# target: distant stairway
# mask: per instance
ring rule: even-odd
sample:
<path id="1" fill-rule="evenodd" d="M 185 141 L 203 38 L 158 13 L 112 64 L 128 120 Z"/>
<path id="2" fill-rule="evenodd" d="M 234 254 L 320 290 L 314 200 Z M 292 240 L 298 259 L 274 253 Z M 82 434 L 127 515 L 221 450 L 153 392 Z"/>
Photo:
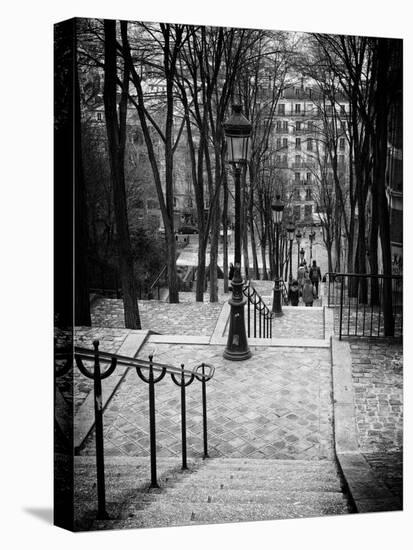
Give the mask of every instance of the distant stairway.
<path id="1" fill-rule="evenodd" d="M 149 460 L 140 458 L 107 457 L 107 497 L 109 520 L 95 520 L 94 457 L 76 457 L 76 471 L 77 529 L 116 529 L 172 526 L 324 516 L 350 513 L 351 509 L 343 492 L 335 463 L 329 460 L 316 461 L 236 458 L 212 458 L 205 460 L 198 459 L 189 463 L 189 469 L 182 472 L 176 460 L 163 458 L 158 461 L 160 489 L 150 489 L 148 485 Z"/>

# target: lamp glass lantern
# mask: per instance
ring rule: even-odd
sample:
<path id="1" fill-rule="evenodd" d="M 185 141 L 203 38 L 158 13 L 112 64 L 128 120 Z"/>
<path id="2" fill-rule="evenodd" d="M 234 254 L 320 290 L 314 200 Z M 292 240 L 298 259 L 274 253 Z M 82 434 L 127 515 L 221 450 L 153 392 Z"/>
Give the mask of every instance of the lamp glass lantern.
<path id="1" fill-rule="evenodd" d="M 277 225 L 281 224 L 284 207 L 284 203 L 283 203 L 280 198 L 280 194 L 276 196 L 276 200 L 272 205 L 272 210 L 273 220 L 276 225 Z"/>
<path id="2" fill-rule="evenodd" d="M 286 228 L 290 242 L 292 242 L 294 239 L 295 230 L 295 226 L 293 222 L 290 221 Z"/>
<path id="3" fill-rule="evenodd" d="M 300 244 L 302 237 L 302 235 L 299 229 L 296 234 L 296 238 L 298 245 Z"/>
<path id="4" fill-rule="evenodd" d="M 252 125 L 242 113 L 241 105 L 233 105 L 232 109 L 232 113 L 228 120 L 223 124 L 225 136 L 226 136 L 228 162 L 231 164 L 237 164 L 246 162 L 249 158 L 249 142 L 252 129 Z"/>

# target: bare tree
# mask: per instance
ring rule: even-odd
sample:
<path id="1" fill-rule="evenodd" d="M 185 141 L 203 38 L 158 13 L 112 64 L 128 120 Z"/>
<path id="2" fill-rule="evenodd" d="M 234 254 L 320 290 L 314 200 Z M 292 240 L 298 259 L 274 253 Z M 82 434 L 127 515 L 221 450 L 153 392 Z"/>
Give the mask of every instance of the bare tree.
<path id="1" fill-rule="evenodd" d="M 125 64 L 123 68 L 123 85 L 119 105 L 119 114 L 117 107 L 118 78 L 117 73 L 117 61 L 116 20 L 104 20 L 105 42 L 105 71 L 104 94 L 105 113 L 112 182 L 119 262 L 119 268 L 123 295 L 125 324 L 126 328 L 141 329 L 137 297 L 137 293 L 133 265 L 133 259 L 128 226 L 124 164 L 125 150 L 129 71 Z M 122 36 L 126 35 L 127 23 L 121 22 Z"/>

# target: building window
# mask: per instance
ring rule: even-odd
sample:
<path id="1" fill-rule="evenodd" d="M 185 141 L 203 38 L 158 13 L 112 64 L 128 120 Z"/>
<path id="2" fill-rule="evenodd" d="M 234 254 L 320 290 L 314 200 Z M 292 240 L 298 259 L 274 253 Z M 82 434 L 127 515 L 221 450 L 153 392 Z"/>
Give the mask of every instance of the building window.
<path id="1" fill-rule="evenodd" d="M 313 209 L 312 205 L 305 205 L 304 210 L 305 218 L 308 218 L 312 216 Z"/>
<path id="2" fill-rule="evenodd" d="M 282 142 L 283 144 L 283 148 L 288 148 L 288 140 L 287 138 L 283 138 Z"/>
<path id="3" fill-rule="evenodd" d="M 302 123 L 298 121 L 296 123 L 296 131 L 301 131 L 302 127 Z"/>
<path id="4" fill-rule="evenodd" d="M 278 132 L 281 131 L 281 121 L 277 121 L 276 124 L 276 129 Z"/>
<path id="5" fill-rule="evenodd" d="M 306 200 L 312 200 L 312 192 L 311 188 L 307 188 L 306 191 Z"/>
<path id="6" fill-rule="evenodd" d="M 103 113 L 99 112 L 97 114 L 97 119 L 98 121 L 102 121 L 102 114 Z"/>
<path id="7" fill-rule="evenodd" d="M 341 104 L 340 107 L 340 113 L 342 114 L 346 114 L 346 110 L 345 105 Z"/>
<path id="8" fill-rule="evenodd" d="M 282 162 L 284 166 L 288 166 L 288 159 L 287 155 L 283 155 L 282 158 Z"/>
<path id="9" fill-rule="evenodd" d="M 295 188 L 294 192 L 294 196 L 295 200 L 296 200 L 300 201 L 301 199 L 300 190 L 298 186 L 297 188 Z"/>
<path id="10" fill-rule="evenodd" d="M 301 217 L 301 207 L 298 205 L 293 207 L 294 219 L 297 221 L 299 221 Z"/>
<path id="11" fill-rule="evenodd" d="M 281 143 L 281 138 L 277 138 L 276 143 L 276 147 L 278 151 L 279 148 L 280 150 L 282 146 Z"/>
<path id="12" fill-rule="evenodd" d="M 345 138 L 340 138 L 339 141 L 339 149 L 341 150 L 345 150 Z"/>
<path id="13" fill-rule="evenodd" d="M 308 172 L 306 174 L 306 179 L 308 183 L 311 182 L 311 174 L 312 173 Z"/>
<path id="14" fill-rule="evenodd" d="M 279 104 L 278 107 L 278 114 L 280 115 L 284 115 L 285 113 L 285 104 Z"/>
<path id="15" fill-rule="evenodd" d="M 295 174 L 295 181 L 298 182 L 300 181 L 300 174 L 301 173 L 297 172 Z"/>
<path id="16" fill-rule="evenodd" d="M 295 158 L 295 162 L 297 165 L 301 164 L 301 157 L 300 155 L 296 155 Z"/>
<path id="17" fill-rule="evenodd" d="M 283 131 L 287 132 L 288 134 L 288 121 L 283 121 Z"/>
<path id="18" fill-rule="evenodd" d="M 301 104 L 295 104 L 295 113 L 297 114 L 301 113 Z"/>
<path id="19" fill-rule="evenodd" d="M 301 138 L 296 138 L 295 144 L 295 148 L 297 149 L 301 149 Z"/>
<path id="20" fill-rule="evenodd" d="M 308 151 L 312 151 L 313 149 L 312 139 L 308 139 L 307 142 L 307 149 Z"/>
<path id="21" fill-rule="evenodd" d="M 314 132 L 315 130 L 315 128 L 314 121 L 309 121 L 308 124 L 308 132 Z"/>

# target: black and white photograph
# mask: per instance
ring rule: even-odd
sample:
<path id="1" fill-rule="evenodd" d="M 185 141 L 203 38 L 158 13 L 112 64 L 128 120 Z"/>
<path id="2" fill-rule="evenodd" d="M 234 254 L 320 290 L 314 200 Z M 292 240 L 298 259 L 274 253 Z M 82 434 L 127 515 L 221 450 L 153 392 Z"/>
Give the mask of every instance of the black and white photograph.
<path id="1" fill-rule="evenodd" d="M 406 6 L 353 2 L 337 5 L 318 0 L 293 4 L 212 2 L 197 5 L 183 0 L 146 5 L 88 0 L 55 6 L 47 0 L 41 5 L 8 6 L 3 39 L 5 85 L 2 90 L 5 122 L 2 234 L 6 246 L 3 267 L 4 339 L 2 501 L 5 539 L 13 549 L 41 543 L 44 548 L 126 545 L 177 548 L 349 548 L 405 548 L 410 503 L 408 370 L 404 370 L 404 356 L 409 357 L 409 280 L 405 286 L 402 272 L 409 269 L 409 217 L 409 110 L 411 50 Z"/>
<path id="2" fill-rule="evenodd" d="M 393 38 L 120 20 L 75 18 L 55 25 L 55 379 L 55 523 L 76 531 L 160 527 L 342 515 L 403 509 L 403 352 L 403 40 Z M 65 239 L 75 252 L 68 257 Z"/>

